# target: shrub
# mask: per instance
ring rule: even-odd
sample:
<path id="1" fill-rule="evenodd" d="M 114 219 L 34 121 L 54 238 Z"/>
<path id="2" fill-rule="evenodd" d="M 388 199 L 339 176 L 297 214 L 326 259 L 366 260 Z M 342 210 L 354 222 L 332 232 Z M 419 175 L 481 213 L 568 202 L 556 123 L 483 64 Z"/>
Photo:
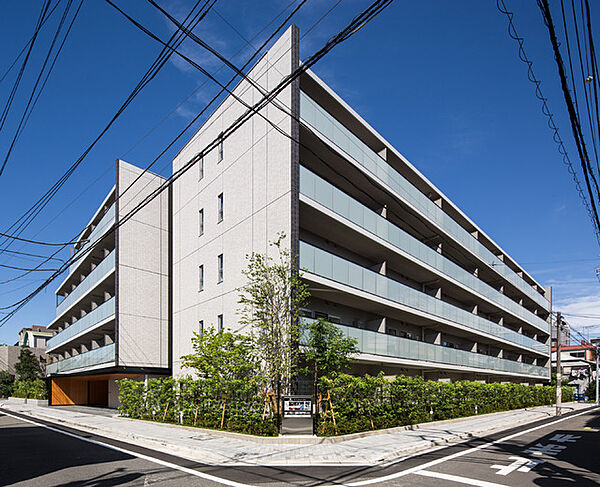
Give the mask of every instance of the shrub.
<path id="1" fill-rule="evenodd" d="M 118 380 L 120 402 L 119 411 L 121 415 L 136 419 L 141 419 L 172 423 L 178 423 L 193 426 L 266 436 L 274 436 L 278 434 L 277 421 L 255 382 L 244 380 L 233 380 L 226 382 L 208 379 L 195 379 L 186 377 L 178 379 L 169 378 L 148 380 L 147 384 L 129 379 Z"/>
<path id="2" fill-rule="evenodd" d="M 419 377 L 399 376 L 392 380 L 386 380 L 383 375 L 356 377 L 342 374 L 334 378 L 323 378 L 320 382 L 320 391 L 327 391 L 319 396 L 318 403 L 320 413 L 316 421 L 317 434 L 328 436 L 353 433 L 374 429 L 388 428 L 431 421 L 455 418 L 478 414 L 551 404 L 555 402 L 555 389 L 551 386 L 532 386 L 516 384 L 483 383 L 467 381 L 450 382 L 426 381 Z M 573 388 L 563 386 L 563 401 L 568 402 L 573 398 Z"/>
<path id="3" fill-rule="evenodd" d="M 28 380 L 14 380 L 12 395 L 15 397 L 31 399 L 38 399 L 42 400 L 47 399 L 47 389 L 44 380 L 40 379 L 32 379 Z"/>
<path id="4" fill-rule="evenodd" d="M 10 397 L 12 394 L 13 384 L 15 379 L 14 376 L 7 371 L 0 371 L 0 397 Z"/>

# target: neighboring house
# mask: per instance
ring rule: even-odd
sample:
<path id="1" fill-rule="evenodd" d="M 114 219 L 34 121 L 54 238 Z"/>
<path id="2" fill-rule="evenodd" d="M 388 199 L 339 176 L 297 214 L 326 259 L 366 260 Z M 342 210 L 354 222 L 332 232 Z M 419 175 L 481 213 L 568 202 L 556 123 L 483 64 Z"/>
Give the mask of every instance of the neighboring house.
<path id="1" fill-rule="evenodd" d="M 183 375 L 180 356 L 190 353 L 193 333 L 207 326 L 238 329 L 239 288 L 243 285 L 247 254 L 271 252 L 268 243 L 285 231 L 290 248 L 299 254 L 299 263 L 312 296 L 303 313 L 305 321 L 323 317 L 336 324 L 347 335 L 357 338 L 360 352 L 353 366 L 355 372 L 420 375 L 428 379 L 463 379 L 543 383 L 550 379 L 550 325 L 551 295 L 512 258 L 313 72 L 308 71 L 277 95 L 274 103 L 261 110 L 268 122 L 256 114 L 203 158 L 199 153 L 247 109 L 231 96 L 227 97 L 174 159 L 174 173 L 196 157 L 197 163 L 173 184 L 173 374 Z M 264 90 L 270 90 L 300 65 L 298 28 L 292 26 L 248 73 Z M 258 102 L 261 92 L 243 79 L 233 92 L 250 104 Z"/>
<path id="2" fill-rule="evenodd" d="M 568 379 L 570 385 L 576 388 L 576 392 L 586 394 L 591 381 L 595 380 L 596 364 L 595 345 L 583 341 L 578 345 L 573 345 L 561 346 L 561 366 L 563 377 Z M 557 361 L 557 350 L 554 346 L 552 349 L 552 370 L 556 373 Z"/>
<path id="3" fill-rule="evenodd" d="M 59 332 L 48 341 L 47 349 L 53 360 L 46 368 L 51 381 L 51 404 L 90 404 L 116 407 L 118 403 L 118 392 L 115 380 L 120 378 L 170 374 L 170 315 L 169 272 L 170 238 L 169 228 L 170 214 L 170 190 L 165 191 L 131 219 L 121 226 L 121 218 L 164 182 L 164 178 L 148 172 L 138 180 L 142 170 L 123 161 L 116 161 L 116 183 L 96 212 L 74 246 L 75 253 L 84 256 L 72 264 L 67 275 L 57 289 L 56 317 L 47 328 Z"/>
<path id="4" fill-rule="evenodd" d="M 19 332 L 18 345 L 23 346 L 27 346 L 33 348 L 46 348 L 47 340 L 51 338 L 55 333 L 54 331 L 50 330 L 44 326 L 36 325 L 32 325 L 32 328 L 24 328 Z"/>

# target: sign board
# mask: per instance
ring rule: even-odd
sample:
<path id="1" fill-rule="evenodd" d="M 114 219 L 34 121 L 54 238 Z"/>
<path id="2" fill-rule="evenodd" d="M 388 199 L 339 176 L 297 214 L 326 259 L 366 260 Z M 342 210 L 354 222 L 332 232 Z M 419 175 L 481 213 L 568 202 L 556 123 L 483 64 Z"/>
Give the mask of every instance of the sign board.
<path id="1" fill-rule="evenodd" d="M 306 396 L 298 395 L 294 396 L 283 396 L 283 413 L 281 434 L 307 435 L 313 435 L 313 400 L 312 396 L 304 395 Z"/>
<path id="2" fill-rule="evenodd" d="M 284 417 L 312 417 L 312 398 L 305 398 L 285 397 L 284 400 L 284 406 L 283 410 L 284 414 Z"/>

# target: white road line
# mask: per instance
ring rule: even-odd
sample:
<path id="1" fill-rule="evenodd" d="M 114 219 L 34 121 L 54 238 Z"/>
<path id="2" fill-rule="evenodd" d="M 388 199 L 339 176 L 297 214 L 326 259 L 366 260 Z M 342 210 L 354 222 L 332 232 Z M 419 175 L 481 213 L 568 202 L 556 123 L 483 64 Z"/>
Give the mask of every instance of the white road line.
<path id="1" fill-rule="evenodd" d="M 418 475 L 442 479 L 474 486 L 481 487 L 507 487 L 506 485 L 474 479 L 453 475 L 436 472 L 426 471 L 420 471 L 415 473 Z"/>
<path id="2" fill-rule="evenodd" d="M 421 465 L 417 466 L 392 474 L 385 476 L 352 483 L 344 484 L 348 487 L 358 487 L 393 480 L 407 475 L 416 473 L 439 464 L 489 447 L 535 431 L 543 428 L 557 424 L 588 413 L 599 408 L 594 408 L 566 417 L 564 417 L 555 421 L 534 427 L 493 441 L 434 460 Z"/>
<path id="3" fill-rule="evenodd" d="M 165 461 L 112 445 L 98 441 L 90 439 L 49 426 L 38 422 L 13 415 L 3 410 L 2 413 L 15 419 L 36 425 L 57 433 L 59 433 L 73 438 L 116 451 L 142 459 L 162 466 L 181 471 L 188 474 L 225 485 L 232 487 L 253 487 L 250 485 L 237 482 L 225 479 L 201 472 L 169 462 Z"/>
<path id="4" fill-rule="evenodd" d="M 588 413 L 599 408 L 593 408 L 561 419 L 516 433 L 497 440 L 480 445 L 476 447 L 453 454 L 392 474 L 385 476 L 352 483 L 341 484 L 341 483 L 330 484 L 336 487 L 344 486 L 349 487 L 358 487 L 393 480 L 411 474 L 421 473 L 424 470 L 430 467 L 486 448 L 493 445 L 504 442 L 523 435 Z M 21 418 L 13 415 L 5 411 L 2 412 L 6 415 L 22 421 L 46 428 L 46 429 L 90 443 L 117 451 L 167 467 L 174 469 L 202 478 L 233 487 L 254 487 L 249 484 L 245 484 L 225 479 L 204 473 L 169 462 L 161 460 L 101 442 L 83 437 L 27 419 Z M 502 485 L 488 483 L 488 485 Z"/>

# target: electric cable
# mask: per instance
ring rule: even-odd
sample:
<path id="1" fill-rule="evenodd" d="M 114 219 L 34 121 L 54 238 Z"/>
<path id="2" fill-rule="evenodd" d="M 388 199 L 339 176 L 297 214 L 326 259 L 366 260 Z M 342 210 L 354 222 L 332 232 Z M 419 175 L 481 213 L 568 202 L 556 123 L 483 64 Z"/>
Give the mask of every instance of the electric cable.
<path id="1" fill-rule="evenodd" d="M 597 209 L 596 208 L 595 197 L 591 187 L 590 176 L 595 184 L 598 195 L 598 184 L 592 171 L 590 174 L 591 168 L 586 148 L 581 131 L 581 127 L 577 119 L 573 103 L 565 76 L 564 67 L 558 44 L 555 30 L 549 7 L 548 0 L 537 0 L 538 5 L 542 13 L 545 25 L 547 26 L 557 65 L 561 82 L 561 86 L 569 114 L 573 134 L 580 158 L 582 168 L 589 196 L 593 214 L 596 222 L 597 228 L 600 228 L 600 222 Z"/>
<path id="2" fill-rule="evenodd" d="M 9 231 L 16 228 L 17 236 L 26 228 L 45 207 L 58 191 L 67 181 L 89 153 L 110 128 L 118 118 L 141 91 L 156 75 L 160 69 L 164 66 L 172 54 L 165 48 L 160 53 L 133 90 L 123 103 L 119 109 L 100 133 L 69 168 L 36 203 L 9 227 Z M 214 0 L 209 4 L 210 0 L 205 0 L 198 13 L 194 14 L 194 12 L 202 0 L 197 0 L 184 22 L 188 22 L 194 26 L 204 19 L 216 1 Z M 185 38 L 178 29 L 170 38 L 169 43 L 175 42 L 178 47 Z M 0 236 L 7 236 L 6 232 Z M 0 249 L 0 256 L 3 250 Z"/>
<path id="3" fill-rule="evenodd" d="M 15 81 L 13 84 L 11 91 L 0 116 L 0 132 L 2 131 L 20 83 L 36 40 L 44 20 L 47 16 L 48 10 L 52 0 L 45 0 L 40 13 L 32 39 L 30 43 L 24 60 L 21 65 L 19 72 Z"/>
<path id="4" fill-rule="evenodd" d="M 325 45 L 311 56 L 290 74 L 285 77 L 265 96 L 252 106 L 252 110 L 248 110 L 237 119 L 222 133 L 166 180 L 116 223 L 110 232 L 124 224 L 165 190 L 169 187 L 186 172 L 205 154 L 213 151 L 219 144 L 233 133 L 250 118 L 267 105 L 275 97 L 304 72 L 319 61 L 335 47 L 348 39 L 358 31 L 357 27 L 368 24 L 388 6 L 392 0 L 377 0 L 358 15 L 343 29 L 327 41 Z M 26 297 L 10 305 L 0 309 L 13 309 L 0 320 L 0 326 L 7 322 L 11 317 L 67 268 L 67 266 L 80 259 L 100 244 L 99 240 L 85 250 L 75 255 L 53 274 L 40 286 Z"/>
<path id="5" fill-rule="evenodd" d="M 577 173 L 571 161 L 555 120 L 553 114 L 550 110 L 548 104 L 548 99 L 544 95 L 541 88 L 541 83 L 537 78 L 533 69 L 533 62 L 529 60 L 524 47 L 524 38 L 519 36 L 513 21 L 514 13 L 508 10 L 505 4 L 504 0 L 497 0 L 497 7 L 499 11 L 507 16 L 509 24 L 508 29 L 509 37 L 516 41 L 519 46 L 518 51 L 519 59 L 527 65 L 527 74 L 529 81 L 535 85 L 535 95 L 541 103 L 542 108 L 542 112 L 548 119 L 547 123 L 553 134 L 553 140 L 557 145 L 557 149 L 575 184 L 578 194 L 591 221 L 597 243 L 600 247 L 600 222 L 594 206 L 594 212 L 578 179 Z M 591 195 L 592 199 L 593 205 L 593 195 Z"/>
<path id="6" fill-rule="evenodd" d="M 19 59 L 26 50 L 32 41 L 34 41 L 36 34 L 35 34 L 28 40 L 20 51 L 15 58 L 11 64 L 0 78 L 0 82 L 1 84 L 12 69 L 16 64 Z M 42 27 L 46 21 L 50 18 L 58 6 L 61 2 L 58 0 L 54 6 L 50 11 L 46 17 L 42 20 L 41 25 Z"/>
<path id="7" fill-rule="evenodd" d="M 43 90 L 50 75 L 57 58 L 61 51 L 67 36 L 70 31 L 72 26 L 83 3 L 83 0 L 80 0 L 79 6 L 69 26 L 66 34 L 58 50 L 49 70 L 47 71 L 46 76 L 36 96 L 36 91 L 41 80 L 53 50 L 72 5 L 73 0 L 67 0 L 66 6 L 55 33 L 43 63 L 33 87 L 29 98 L 7 152 L 0 167 L 0 177 L 2 175 L 15 145 L 26 125 L 26 123 L 35 106 Z"/>

